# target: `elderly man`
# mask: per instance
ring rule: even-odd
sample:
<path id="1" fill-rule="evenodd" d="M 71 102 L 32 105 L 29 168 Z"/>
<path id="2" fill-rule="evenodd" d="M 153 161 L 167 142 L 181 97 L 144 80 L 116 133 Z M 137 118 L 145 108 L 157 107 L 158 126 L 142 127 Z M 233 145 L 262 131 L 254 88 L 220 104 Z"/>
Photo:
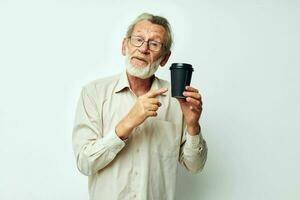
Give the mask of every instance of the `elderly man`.
<path id="1" fill-rule="evenodd" d="M 140 199 L 145 200 L 165 200 L 174 199 L 176 181 L 177 161 L 189 171 L 194 173 L 202 170 L 207 159 L 207 148 L 206 143 L 202 136 L 199 121 L 202 109 L 201 97 L 197 89 L 192 87 L 186 87 L 184 94 L 186 100 L 171 98 L 169 82 L 158 78 L 154 74 L 159 66 L 165 66 L 171 54 L 172 36 L 169 23 L 165 18 L 145 13 L 137 18 L 129 27 L 122 44 L 122 53 L 125 57 L 126 69 L 123 73 L 111 77 L 95 80 L 83 87 L 78 103 L 73 132 L 73 146 L 79 171 L 88 176 L 89 195 L 91 200 L 128 200 Z"/>

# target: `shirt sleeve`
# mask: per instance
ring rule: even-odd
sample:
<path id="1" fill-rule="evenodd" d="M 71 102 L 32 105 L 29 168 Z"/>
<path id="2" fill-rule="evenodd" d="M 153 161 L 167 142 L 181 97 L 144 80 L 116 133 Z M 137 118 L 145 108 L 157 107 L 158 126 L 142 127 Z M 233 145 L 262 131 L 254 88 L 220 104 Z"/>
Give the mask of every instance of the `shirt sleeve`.
<path id="1" fill-rule="evenodd" d="M 88 89 L 83 86 L 80 97 L 78 101 L 77 105 L 72 136 L 72 143 L 74 152 L 76 159 L 76 163 L 78 168 L 80 172 L 88 176 L 94 174 L 99 170 L 103 168 L 111 162 L 122 149 L 125 145 L 125 142 L 118 137 L 115 132 L 115 127 L 103 136 L 102 129 L 101 109 L 97 108 L 95 90 Z"/>
<path id="2" fill-rule="evenodd" d="M 189 172 L 196 173 L 202 171 L 206 162 L 207 158 L 207 145 L 205 140 L 203 139 L 201 131 L 196 135 L 192 136 L 187 132 L 187 128 L 184 122 L 183 129 L 183 134 L 181 142 L 179 160 L 180 164 L 186 168 Z"/>

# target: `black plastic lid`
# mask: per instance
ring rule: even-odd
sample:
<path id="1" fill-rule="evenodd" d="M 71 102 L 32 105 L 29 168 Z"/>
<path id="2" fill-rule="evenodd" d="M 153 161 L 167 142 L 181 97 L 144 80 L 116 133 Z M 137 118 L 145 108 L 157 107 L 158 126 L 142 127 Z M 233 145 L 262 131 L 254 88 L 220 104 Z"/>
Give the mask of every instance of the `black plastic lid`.
<path id="1" fill-rule="evenodd" d="M 172 63 L 171 67 L 169 68 L 170 70 L 173 69 L 188 69 L 193 71 L 193 68 L 191 64 L 185 63 Z"/>

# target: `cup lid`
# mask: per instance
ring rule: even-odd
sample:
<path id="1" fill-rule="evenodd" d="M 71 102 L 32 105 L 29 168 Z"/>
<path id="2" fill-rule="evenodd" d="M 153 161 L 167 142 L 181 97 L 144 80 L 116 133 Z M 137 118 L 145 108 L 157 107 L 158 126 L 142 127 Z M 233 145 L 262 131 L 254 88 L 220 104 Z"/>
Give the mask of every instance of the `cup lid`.
<path id="1" fill-rule="evenodd" d="M 193 68 L 191 64 L 185 63 L 172 63 L 171 67 L 169 68 L 170 70 L 173 69 L 185 69 L 192 70 L 193 72 Z"/>

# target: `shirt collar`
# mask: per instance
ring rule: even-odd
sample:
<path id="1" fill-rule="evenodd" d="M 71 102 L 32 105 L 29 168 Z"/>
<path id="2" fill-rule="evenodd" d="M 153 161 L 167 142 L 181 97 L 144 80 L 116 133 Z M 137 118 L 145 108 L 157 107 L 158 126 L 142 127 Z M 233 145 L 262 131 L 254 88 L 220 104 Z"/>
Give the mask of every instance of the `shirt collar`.
<path id="1" fill-rule="evenodd" d="M 126 88 L 130 88 L 130 87 L 126 71 L 125 69 L 120 75 L 118 82 L 114 91 L 115 93 L 119 93 L 120 92 L 124 89 Z M 162 88 L 162 85 L 161 80 L 154 75 L 154 80 L 153 78 L 152 84 L 150 90 L 156 90 Z M 166 96 L 166 93 L 163 93 L 162 96 Z"/>
<path id="2" fill-rule="evenodd" d="M 125 88 L 130 88 L 130 86 L 128 80 L 127 73 L 126 75 L 126 70 L 121 73 L 115 89 L 114 92 L 117 93 L 121 91 Z"/>

